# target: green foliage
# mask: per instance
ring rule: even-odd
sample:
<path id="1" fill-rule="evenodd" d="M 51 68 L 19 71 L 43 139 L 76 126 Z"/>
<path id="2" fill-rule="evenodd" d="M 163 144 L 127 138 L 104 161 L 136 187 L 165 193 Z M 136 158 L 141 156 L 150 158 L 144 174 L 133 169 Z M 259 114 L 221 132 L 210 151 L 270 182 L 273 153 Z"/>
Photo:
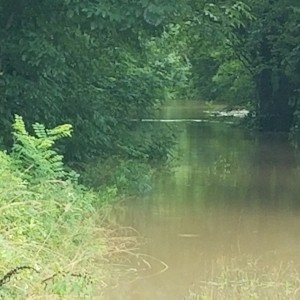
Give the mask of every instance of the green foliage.
<path id="1" fill-rule="evenodd" d="M 193 73 L 193 83 L 195 91 L 194 98 L 219 101 L 236 105 L 252 102 L 255 96 L 255 89 L 253 80 L 249 72 L 240 60 L 236 58 L 232 50 L 225 47 L 222 44 L 216 45 L 212 42 L 206 42 L 200 45 L 201 41 L 198 41 L 193 47 L 191 58 Z"/>
<path id="2" fill-rule="evenodd" d="M 56 141 L 64 137 L 71 137 L 72 126 L 68 124 L 61 125 L 51 129 L 46 129 L 43 124 L 36 123 L 33 125 L 33 129 L 36 136 L 30 135 L 26 129 L 25 124 L 21 116 L 16 115 L 14 124 L 13 125 L 13 135 L 15 139 L 11 155 L 14 160 L 17 169 L 21 170 L 27 180 L 58 180 L 66 178 L 76 174 L 67 173 L 64 168 L 63 160 L 63 156 L 58 154 L 53 148 L 55 141 Z"/>
<path id="3" fill-rule="evenodd" d="M 194 21 L 190 23 L 188 30 L 190 47 L 189 59 L 192 65 L 193 98 L 207 100 L 215 100 L 235 104 L 246 103 L 253 100 L 254 94 L 254 88 L 251 75 L 245 66 L 241 56 L 232 49 L 230 42 L 235 36 L 235 31 L 244 29 L 246 20 L 252 20 L 253 18 L 250 12 L 250 7 L 241 1 L 224 1 L 218 5 L 210 3 L 205 4 L 201 2 L 195 4 L 195 9 L 203 8 L 194 14 Z"/>
<path id="4" fill-rule="evenodd" d="M 8 277 L 0 288 L 0 297 L 6 299 L 27 299 L 33 297 L 59 297 L 64 298 L 91 297 L 93 280 L 101 280 L 105 274 L 103 267 L 95 263 L 95 257 L 102 264 L 103 258 L 107 253 L 107 242 L 103 228 L 98 227 L 94 218 L 95 206 L 99 207 L 105 202 L 106 207 L 115 194 L 104 188 L 101 193 L 96 193 L 86 190 L 75 182 L 68 180 L 68 175 L 64 170 L 61 157 L 52 147 L 55 141 L 71 134 L 71 125 L 58 126 L 53 129 L 47 129 L 39 123 L 33 126 L 36 136 L 32 136 L 27 132 L 22 117 L 16 116 L 14 126 L 15 143 L 11 155 L 0 151 L 0 211 L 1 215 L 0 228 L 0 255 L 1 259 L 0 278 L 3 278 L 15 268 L 21 267 L 19 272 Z M 97 209 L 97 218 L 102 217 L 101 209 Z M 22 266 L 29 267 L 22 270 Z"/>
<path id="5" fill-rule="evenodd" d="M 154 66 L 155 69 L 160 78 L 163 83 L 166 94 L 163 100 L 177 99 L 185 92 L 187 92 L 188 82 L 190 75 L 190 64 L 185 54 L 188 46 L 184 36 L 185 32 L 185 26 L 178 24 L 171 24 L 165 27 L 163 33 L 158 37 L 153 38 L 146 42 L 146 46 L 148 57 L 148 61 L 149 65 Z"/>
<path id="6" fill-rule="evenodd" d="M 163 124 L 151 123 L 146 122 L 138 130 L 127 136 L 121 152 L 128 154 L 125 158 L 119 155 L 109 157 L 105 159 L 99 159 L 90 161 L 84 165 L 81 179 L 84 185 L 95 188 L 97 190 L 102 190 L 106 185 L 116 187 L 116 193 L 123 196 L 126 195 L 135 196 L 151 192 L 154 173 L 158 166 L 165 168 L 173 156 L 173 152 L 169 149 L 174 149 L 175 143 L 175 127 L 171 128 L 167 126 L 160 126 Z M 136 145 L 134 148 L 132 145 Z M 142 139 L 143 143 L 140 142 Z"/>
<path id="7" fill-rule="evenodd" d="M 1 119 L 0 128 L 3 141 L 8 149 L 11 144 L 10 128 L 14 114 L 21 114 L 28 123 L 32 124 L 37 121 L 52 127 L 59 123 L 71 123 L 74 128 L 74 137 L 60 146 L 67 160 L 76 161 L 98 156 L 105 157 L 112 154 L 120 154 L 124 137 L 138 129 L 139 123 L 132 124 L 132 119 L 138 119 L 149 116 L 168 96 L 168 91 L 176 91 L 175 74 L 182 66 L 176 49 L 167 47 L 159 51 L 153 39 L 160 39 L 160 34 L 166 35 L 168 20 L 174 19 L 182 7 L 175 0 L 158 2 L 138 1 L 84 1 L 86 2 L 60 0 L 39 2 L 31 0 L 21 5 L 16 1 L 5 0 L 0 3 L 0 35 L 1 39 L 0 56 L 0 110 L 6 117 Z M 161 39 L 170 41 L 173 33 Z M 163 62 L 155 65 L 154 61 Z"/>
<path id="8" fill-rule="evenodd" d="M 151 183 L 152 181 L 153 171 L 149 165 L 137 160 L 123 160 L 118 157 L 113 157 L 106 160 L 90 163 L 85 166 L 85 171 L 82 176 L 83 183 L 88 186 L 95 188 L 97 190 L 101 190 L 107 186 L 115 187 L 115 192 L 119 195 L 135 196 L 147 193 L 152 189 Z"/>
<path id="9" fill-rule="evenodd" d="M 206 3 L 201 1 L 193 3 L 195 13 L 191 13 L 191 23 L 189 31 L 191 50 L 189 55 L 192 65 L 195 96 L 199 98 L 224 100 L 234 103 L 245 103 L 250 102 L 254 110 L 255 124 L 261 129 L 267 131 L 289 131 L 293 125 L 295 113 L 299 96 L 299 34 L 297 25 L 299 21 L 299 1 L 290 1 L 287 5 L 286 1 L 260 1 L 254 0 L 234 1 L 224 0 L 220 4 Z"/>
<path id="10" fill-rule="evenodd" d="M 247 103 L 252 102 L 255 97 L 255 90 L 254 83 L 249 73 L 245 69 L 241 62 L 236 59 L 230 60 L 224 60 L 220 65 L 216 73 L 212 78 L 212 84 L 218 87 L 218 94 L 216 98 L 217 100 L 232 104 L 240 104 L 247 105 Z"/>
<path id="11" fill-rule="evenodd" d="M 253 22 L 248 22 L 243 30 L 235 31 L 235 37 L 231 39 L 231 45 L 235 52 L 239 52 L 243 60 L 246 67 L 250 70 L 255 81 L 257 96 L 256 115 L 260 128 L 264 130 L 279 131 L 288 131 L 291 127 L 296 106 L 292 104 L 297 98 L 297 84 L 294 77 L 298 77 L 297 65 L 299 58 L 295 59 L 295 55 L 299 54 L 296 24 L 299 20 L 299 16 L 295 11 L 300 4 L 293 1 L 286 5 L 286 1 L 278 1 L 275 3 L 268 1 L 261 2 L 257 1 L 247 1 L 251 7 L 252 11 L 256 18 Z"/>

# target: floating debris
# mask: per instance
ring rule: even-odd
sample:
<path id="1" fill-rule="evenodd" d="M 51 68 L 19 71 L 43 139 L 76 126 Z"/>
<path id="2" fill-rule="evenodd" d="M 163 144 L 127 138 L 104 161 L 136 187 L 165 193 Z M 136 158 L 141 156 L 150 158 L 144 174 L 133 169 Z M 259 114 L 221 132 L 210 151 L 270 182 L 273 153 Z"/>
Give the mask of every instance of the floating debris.
<path id="1" fill-rule="evenodd" d="M 179 237 L 188 238 L 195 238 L 199 237 L 199 234 L 185 233 L 181 233 L 183 234 L 178 234 Z"/>
<path id="2" fill-rule="evenodd" d="M 178 123 L 183 122 L 187 123 L 188 122 L 205 123 L 221 123 L 230 124 L 234 124 L 234 122 L 230 121 L 213 120 L 205 119 L 142 119 L 141 122 L 158 122 L 169 123 L 173 123 L 177 122 Z M 139 121 L 135 119 L 131 121 Z"/>
<path id="3" fill-rule="evenodd" d="M 241 110 L 222 111 L 204 111 L 204 113 L 211 115 L 209 116 L 220 117 L 233 117 L 242 118 L 246 117 L 249 113 L 249 110 L 243 109 L 239 109 Z"/>

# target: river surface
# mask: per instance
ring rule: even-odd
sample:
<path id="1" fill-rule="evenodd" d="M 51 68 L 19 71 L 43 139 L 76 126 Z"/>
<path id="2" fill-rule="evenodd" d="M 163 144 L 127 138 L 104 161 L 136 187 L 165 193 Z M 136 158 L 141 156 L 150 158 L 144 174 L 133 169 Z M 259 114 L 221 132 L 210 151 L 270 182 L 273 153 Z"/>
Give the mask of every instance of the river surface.
<path id="1" fill-rule="evenodd" d="M 215 285 L 218 289 L 222 288 L 221 277 L 232 276 L 231 271 L 237 272 L 244 281 L 253 275 L 259 286 L 276 284 L 279 289 L 277 296 L 265 296 L 265 299 L 300 299 L 300 294 L 295 290 L 290 292 L 282 291 L 282 285 L 288 284 L 290 274 L 300 270 L 300 184 L 298 157 L 288 142 L 287 136 L 282 134 L 263 134 L 253 135 L 246 131 L 224 124 L 183 122 L 175 125 L 181 130 L 178 146 L 179 157 L 172 172 L 161 175 L 153 185 L 153 189 L 151 193 L 139 199 L 128 201 L 125 215 L 122 219 L 123 224 L 134 228 L 148 240 L 138 251 L 140 263 L 135 280 L 126 280 L 110 292 L 106 299 L 160 300 L 195 299 L 251 299 L 240 296 L 235 298 L 227 291 L 215 292 L 208 285 Z M 195 295 L 201 289 L 206 298 Z M 298 278 L 293 277 L 293 283 L 300 286 Z M 193 118 L 197 117 L 193 109 Z M 178 118 L 178 114 L 171 117 Z"/>

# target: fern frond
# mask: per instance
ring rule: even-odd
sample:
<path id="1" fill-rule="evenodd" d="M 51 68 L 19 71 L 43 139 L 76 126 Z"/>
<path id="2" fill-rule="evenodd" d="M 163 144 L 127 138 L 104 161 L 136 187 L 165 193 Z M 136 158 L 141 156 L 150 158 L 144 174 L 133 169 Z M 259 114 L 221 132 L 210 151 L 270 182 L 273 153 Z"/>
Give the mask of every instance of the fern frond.
<path id="1" fill-rule="evenodd" d="M 60 125 L 52 129 L 48 129 L 47 132 L 48 136 L 55 140 L 66 137 L 71 137 L 72 131 L 72 125 L 68 124 L 62 124 L 64 125 Z"/>
<path id="2" fill-rule="evenodd" d="M 39 123 L 34 123 L 32 126 L 34 130 L 35 135 L 39 138 L 43 138 L 43 139 L 47 138 L 47 134 L 46 129 L 44 125 Z"/>
<path id="3" fill-rule="evenodd" d="M 70 178 L 64 168 L 63 160 L 63 156 L 59 154 L 52 148 L 56 140 L 65 137 L 71 136 L 72 126 L 68 124 L 61 125 L 51 129 L 46 129 L 44 125 L 39 123 L 32 124 L 35 136 L 30 135 L 27 131 L 22 117 L 16 115 L 14 124 L 13 125 L 13 134 L 15 138 L 15 142 L 12 150 L 12 154 L 15 158 L 15 163 L 17 167 L 23 171 L 26 170 L 26 179 L 30 180 L 39 181 L 46 179 L 62 179 L 67 177 Z M 27 169 L 29 165 L 31 169 Z"/>
<path id="4" fill-rule="evenodd" d="M 28 135 L 28 133 L 26 129 L 25 124 L 22 117 L 16 114 L 15 115 L 14 117 L 15 121 L 12 126 L 16 134 L 19 134 Z"/>
<path id="5" fill-rule="evenodd" d="M 37 147 L 39 149 L 45 149 L 45 150 L 50 148 L 54 145 L 54 141 L 52 140 L 47 139 L 42 139 L 44 140 L 40 140 L 39 146 L 38 144 Z"/>

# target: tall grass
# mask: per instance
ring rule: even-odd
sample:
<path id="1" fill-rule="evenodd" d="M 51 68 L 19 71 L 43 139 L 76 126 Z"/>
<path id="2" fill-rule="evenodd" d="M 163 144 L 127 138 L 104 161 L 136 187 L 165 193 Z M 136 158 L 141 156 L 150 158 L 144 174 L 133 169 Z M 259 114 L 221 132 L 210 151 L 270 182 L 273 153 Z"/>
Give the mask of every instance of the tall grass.
<path id="1" fill-rule="evenodd" d="M 107 284 L 108 266 L 107 262 L 111 256 L 112 248 L 115 242 L 112 242 L 104 223 L 107 219 L 108 211 L 111 207 L 110 202 L 116 195 L 115 188 L 107 188 L 97 193 L 88 190 L 78 184 L 73 172 L 65 171 L 62 161 L 62 157 L 52 148 L 56 139 L 68 135 L 66 130 L 70 130 L 70 126 L 64 126 L 48 130 L 39 124 L 34 127 L 38 129 L 35 136 L 31 136 L 26 130 L 23 121 L 19 116 L 14 125 L 15 144 L 10 155 L 0 151 L 0 299 L 73 299 L 93 296 L 93 287 L 97 285 L 98 291 Z"/>

